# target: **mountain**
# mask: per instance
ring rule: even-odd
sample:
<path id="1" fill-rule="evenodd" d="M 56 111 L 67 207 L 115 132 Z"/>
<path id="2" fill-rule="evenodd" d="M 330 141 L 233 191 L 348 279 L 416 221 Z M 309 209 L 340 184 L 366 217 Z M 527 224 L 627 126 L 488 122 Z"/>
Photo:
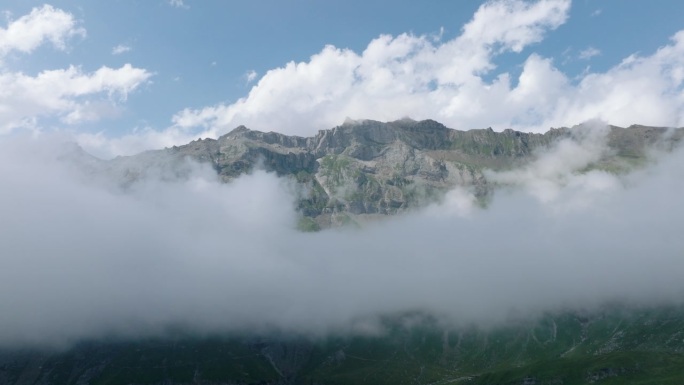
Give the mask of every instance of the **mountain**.
<path id="1" fill-rule="evenodd" d="M 118 157 L 103 166 L 125 184 L 133 182 L 151 170 L 175 177 L 190 172 L 184 160 L 189 159 L 210 165 L 225 183 L 258 167 L 293 180 L 300 186 L 297 209 L 303 215 L 299 225 L 302 230 L 315 230 L 407 211 L 440 200 L 447 191 L 457 186 L 469 189 L 484 203 L 493 189 L 485 174 L 485 170 L 507 170 L 522 166 L 563 138 L 578 139 L 589 128 L 582 126 L 552 129 L 543 134 L 526 133 L 508 129 L 497 133 L 490 128 L 462 131 L 451 129 L 433 120 L 418 121 L 405 119 L 386 123 L 374 121 L 347 121 L 341 126 L 319 131 L 317 135 L 308 138 L 255 131 L 241 126 L 217 139 L 201 139 L 182 146 L 146 152 L 130 157 Z M 684 130 L 633 125 L 627 128 L 608 126 L 606 138 L 607 151 L 591 167 L 621 172 L 645 161 L 648 150 L 654 146 L 670 149 L 684 138 Z"/>
<path id="2" fill-rule="evenodd" d="M 184 329 L 170 330 L 163 336 L 127 340 L 113 337 L 81 341 L 60 350 L 0 348 L 0 385 L 123 384 L 236 384 L 433 384 L 531 385 L 616 384 L 682 384 L 684 380 L 684 307 L 674 305 L 630 306 L 615 303 L 589 309 L 569 309 L 550 311 L 537 318 L 513 315 L 504 325 L 449 325 L 433 315 L 417 312 L 382 315 L 380 331 L 372 333 L 333 333 L 325 336 L 289 335 L 273 332 L 213 335 L 198 335 Z M 71 145 L 58 156 L 90 176 L 107 175 L 125 190 L 147 175 L 171 179 L 187 177 L 194 169 L 188 159 L 211 168 L 226 183 L 259 168 L 274 173 L 298 185 L 297 209 L 301 215 L 300 229 L 310 231 L 407 212 L 441 200 L 447 191 L 457 186 L 470 190 L 484 207 L 503 181 L 492 179 L 491 172 L 503 172 L 526 167 L 566 140 L 595 145 L 598 154 L 574 165 L 579 173 L 597 169 L 620 174 L 647 164 L 653 150 L 670 150 L 682 142 L 684 130 L 641 126 L 601 128 L 604 135 L 590 136 L 591 125 L 552 129 L 543 134 L 483 129 L 458 132 L 432 120 L 420 121 L 405 119 L 393 122 L 351 121 L 308 138 L 253 131 L 241 126 L 215 140 L 206 138 L 181 146 L 103 161 Z"/>

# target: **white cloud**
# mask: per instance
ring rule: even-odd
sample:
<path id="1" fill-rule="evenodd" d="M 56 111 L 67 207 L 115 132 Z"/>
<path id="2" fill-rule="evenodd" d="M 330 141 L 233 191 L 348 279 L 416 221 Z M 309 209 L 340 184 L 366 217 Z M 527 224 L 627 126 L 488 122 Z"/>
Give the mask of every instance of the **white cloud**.
<path id="1" fill-rule="evenodd" d="M 111 110 L 118 102 L 125 101 L 129 93 L 147 81 L 153 75 L 147 71 L 127 64 L 119 68 L 111 68 L 104 66 L 92 73 L 85 73 L 78 67 L 72 66 L 66 69 L 50 70 L 43 71 L 35 76 L 9 72 L 0 73 L 0 133 L 6 133 L 20 127 L 34 126 L 38 119 L 45 117 L 58 117 L 64 122 L 70 124 L 91 120 L 96 120 L 103 116 L 111 115 Z M 87 99 L 103 93 L 107 98 L 96 103 Z"/>
<path id="2" fill-rule="evenodd" d="M 92 72 L 85 72 L 78 66 L 70 66 L 65 69 L 48 69 L 33 75 L 0 69 L 0 134 L 6 134 L 18 128 L 40 130 L 42 121 L 56 118 L 66 124 L 74 124 L 87 121 L 93 121 L 117 115 L 120 103 L 126 100 L 128 94 L 147 81 L 152 75 L 149 71 L 126 64 L 118 68 L 102 67 Z M 85 36 L 86 32 L 77 22 L 71 14 L 48 5 L 37 8 L 33 8 L 31 12 L 14 21 L 9 21 L 7 28 L 0 28 L 0 59 L 13 51 L 30 53 L 42 44 L 49 43 L 59 49 L 65 49 L 67 40 L 74 36 Z M 117 54 L 130 50 L 128 46 L 120 45 L 113 48 L 112 53 Z"/>
<path id="3" fill-rule="evenodd" d="M 10 52 L 15 50 L 20 52 L 29 53 L 45 42 L 49 42 L 55 47 L 59 49 L 65 49 L 67 39 L 76 36 L 85 36 L 86 32 L 83 28 L 77 26 L 77 22 L 72 14 L 48 5 L 45 5 L 39 8 L 33 8 L 29 14 L 10 22 L 6 28 L 0 27 L 0 59 Z"/>
<path id="4" fill-rule="evenodd" d="M 497 193 L 487 210 L 473 209 L 470 196 L 458 190 L 448 196 L 444 206 L 369 225 L 360 231 L 328 231 L 308 235 L 294 231 L 295 215 L 287 184 L 270 174 L 255 172 L 228 184 L 220 183 L 210 166 L 187 165 L 188 178 L 153 172 L 123 189 L 116 188 L 116 182 L 82 175 L 68 160 L 58 138 L 47 136 L 32 141 L 18 136 L 0 141 L 0 180 L 4 182 L 0 201 L 3 267 L 0 271 L 0 348 L 25 344 L 49 345 L 113 335 L 145 336 L 162 334 L 167 326 L 183 326 L 203 334 L 271 328 L 304 333 L 322 333 L 347 330 L 360 318 L 411 310 L 421 310 L 480 325 L 505 320 L 511 309 L 530 317 L 567 306 L 585 308 L 615 300 L 633 301 L 638 304 L 681 303 L 684 297 L 684 237 L 684 205 L 676 204 L 684 191 L 684 151 L 670 154 L 653 167 L 621 179 L 613 175 L 590 174 L 584 179 L 572 172 L 602 152 L 602 135 L 589 132 L 585 141 L 561 144 L 529 167 L 503 175 L 507 182 L 523 187 Z M 556 203 L 579 202 L 572 210 L 555 210 Z"/>
<path id="5" fill-rule="evenodd" d="M 601 51 L 593 47 L 589 47 L 584 50 L 582 50 L 579 54 L 579 58 L 585 60 L 591 59 L 592 57 L 597 56 L 601 54 Z"/>
<path id="6" fill-rule="evenodd" d="M 246 72 L 244 76 L 245 76 L 246 82 L 249 83 L 253 82 L 257 78 L 258 74 L 257 72 L 253 70 L 250 70 Z"/>
<path id="7" fill-rule="evenodd" d="M 463 27 L 463 34 L 456 40 L 462 40 L 478 48 L 495 46 L 515 52 L 519 52 L 529 44 L 541 41 L 547 30 L 556 28 L 566 21 L 571 1 L 561 0 L 541 0 L 534 3 L 512 0 L 507 1 L 489 2 L 480 7 L 470 22 Z"/>
<path id="8" fill-rule="evenodd" d="M 551 126 L 567 125 L 594 119 L 599 119 L 617 125 L 626 126 L 637 123 L 658 126 L 684 126 L 684 31 L 680 31 L 672 37 L 671 43 L 659 49 L 652 56 L 643 56 L 633 55 L 625 59 L 618 65 L 603 73 L 588 73 L 574 86 L 564 88 L 563 93 L 554 100 L 554 107 L 545 112 L 545 122 Z"/>
<path id="9" fill-rule="evenodd" d="M 112 48 L 112 55 L 118 55 L 127 52 L 131 51 L 132 48 L 130 46 L 122 44 L 120 44 Z"/>
<path id="10" fill-rule="evenodd" d="M 230 128 L 238 124 L 244 124 L 257 129 L 278 130 L 298 134 L 308 134 L 339 123 L 344 116 L 387 120 L 409 115 L 415 118 L 433 118 L 452 123 L 454 115 L 475 116 L 486 107 L 480 103 L 486 101 L 469 97 L 471 92 L 487 92 L 491 88 L 496 91 L 507 84 L 484 85 L 479 75 L 493 70 L 492 57 L 503 52 L 518 52 L 530 44 L 540 41 L 546 31 L 556 28 L 566 20 L 570 2 L 563 0 L 531 2 L 519 1 L 490 2 L 482 5 L 470 22 L 465 25 L 460 36 L 444 43 L 435 42 L 430 37 L 405 34 L 395 37 L 384 35 L 372 40 L 362 54 L 328 45 L 307 62 L 289 63 L 284 67 L 267 71 L 247 96 L 230 105 L 218 105 L 196 110 L 187 109 L 178 113 L 172 121 L 180 127 L 196 126 Z"/>
<path id="11" fill-rule="evenodd" d="M 219 133 L 210 129 L 199 134 L 177 127 L 172 127 L 162 131 L 155 130 L 148 127 L 136 128 L 133 132 L 114 138 L 110 138 L 105 132 L 91 133 L 84 132 L 77 133 L 75 137 L 78 143 L 91 154 L 104 159 L 108 159 L 118 155 L 133 155 L 140 152 L 151 149 L 158 149 L 187 143 L 200 137 L 207 138 L 217 137 Z"/>
<path id="12" fill-rule="evenodd" d="M 489 210 L 475 209 L 471 196 L 459 189 L 449 194 L 441 208 L 370 226 L 363 232 L 295 233 L 292 197 L 276 177 L 259 172 L 222 185 L 213 171 L 197 167 L 187 180 L 143 179 L 124 192 L 80 175 L 56 156 L 54 137 L 25 142 L 20 134 L 0 142 L 0 178 L 4 183 L 0 200 L 3 267 L 0 271 L 1 346 L 28 343 L 48 344 L 113 334 L 159 333 L 166 325 L 183 325 L 209 333 L 263 326 L 310 332 L 342 328 L 358 317 L 419 308 L 465 320 L 486 321 L 504 319 L 511 306 L 530 314 L 568 304 L 590 305 L 619 297 L 647 303 L 664 299 L 682 300 L 684 205 L 674 205 L 684 190 L 684 152 L 680 151 L 626 183 L 614 176 L 600 173 L 574 174 L 602 153 L 603 136 L 592 133 L 578 143 L 562 142 L 525 169 L 490 175 L 493 179 L 522 187 L 496 196 Z M 305 134 L 339 123 L 346 116 L 387 120 L 407 116 L 438 119 L 455 128 L 493 127 L 544 128 L 599 118 L 614 124 L 684 125 L 684 31 L 675 35 L 670 43 L 649 56 L 633 55 L 604 73 L 586 73 L 576 83 L 554 66 L 553 60 L 533 53 L 525 56 L 517 83 L 504 71 L 486 82 L 482 76 L 496 70 L 492 59 L 502 52 L 520 52 L 566 20 L 568 1 L 507 1 L 484 4 L 458 37 L 448 42 L 408 34 L 375 38 L 361 54 L 329 46 L 304 63 L 291 63 L 265 73 L 247 96 L 233 104 L 184 111 L 175 116 L 175 125 L 161 132 L 145 128 L 114 140 L 100 134 L 78 134 L 78 141 L 101 154 L 119 154 L 182 143 L 199 136 L 215 136 L 243 122 L 255 128 Z M 101 118 L 151 77 L 151 72 L 127 64 L 119 68 L 102 67 L 92 73 L 75 66 L 30 75 L 0 71 L 0 132 L 19 127 L 36 128 L 44 117 L 57 117 L 67 124 Z M 63 48 L 70 28 L 56 34 L 58 43 L 47 32 L 34 44 L 18 45 L 3 35 L 5 51 L 29 52 L 45 41 Z M 556 210 L 558 204 L 571 203 L 573 210 Z"/>
<path id="13" fill-rule="evenodd" d="M 161 143 L 176 144 L 199 137 L 216 137 L 239 125 L 261 130 L 308 136 L 341 123 L 346 117 L 387 121 L 409 116 L 415 119 L 435 119 L 455 129 L 491 127 L 497 130 L 512 128 L 525 131 L 545 131 L 550 127 L 571 126 L 594 119 L 617 125 L 643 124 L 661 126 L 684 126 L 684 31 L 677 33 L 669 43 L 649 55 L 633 55 L 604 72 L 592 72 L 589 68 L 579 76 L 571 77 L 561 71 L 551 59 L 533 52 L 520 57 L 522 70 L 517 78 L 505 71 L 498 72 L 495 63 L 496 56 L 506 52 L 521 52 L 532 44 L 541 41 L 547 32 L 563 24 L 568 15 L 570 2 L 561 0 L 529 1 L 508 0 L 484 3 L 462 30 L 459 36 L 447 41 L 409 34 L 394 36 L 384 35 L 372 40 L 361 53 L 328 45 L 305 62 L 291 62 L 255 77 L 255 82 L 247 95 L 232 103 L 222 103 L 197 109 L 185 109 L 172 116 L 173 127 L 157 132 L 146 131 L 113 140 L 111 146 L 105 137 L 88 143 L 100 143 L 89 150 L 111 155 L 123 150 L 122 142 L 136 143 L 135 149 L 154 148 Z M 587 50 L 584 57 L 596 54 L 595 50 Z"/>
<path id="14" fill-rule="evenodd" d="M 602 8 L 601 10 L 600 8 L 595 10 L 589 15 L 592 17 L 596 17 L 602 14 Z"/>
<path id="15" fill-rule="evenodd" d="M 169 0 L 168 3 L 172 6 L 178 8 L 182 8 L 187 9 L 190 7 L 184 3 L 184 0 Z"/>
<path id="16" fill-rule="evenodd" d="M 498 172 L 485 170 L 485 174 L 490 181 L 509 186 L 523 187 L 527 192 L 544 204 L 556 211 L 565 212 L 589 207 L 611 190 L 619 189 L 621 185 L 617 176 L 603 171 L 595 170 L 588 172 L 582 172 L 588 167 L 610 153 L 607 144 L 608 127 L 603 122 L 593 121 L 579 127 L 575 127 L 571 133 L 573 138 L 564 139 L 556 143 L 547 151 L 538 155 L 534 161 L 522 168 Z"/>

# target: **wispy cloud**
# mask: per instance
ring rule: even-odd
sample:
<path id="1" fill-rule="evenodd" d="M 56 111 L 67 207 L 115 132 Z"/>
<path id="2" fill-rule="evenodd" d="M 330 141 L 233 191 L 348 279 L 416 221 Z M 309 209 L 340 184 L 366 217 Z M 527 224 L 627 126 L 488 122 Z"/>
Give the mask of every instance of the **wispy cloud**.
<path id="1" fill-rule="evenodd" d="M 112 48 L 112 55 L 118 55 L 127 52 L 131 51 L 132 48 L 130 46 L 122 44 L 120 44 Z"/>
<path id="2" fill-rule="evenodd" d="M 248 70 L 244 75 L 245 78 L 247 83 L 250 83 L 257 79 L 258 74 L 257 72 L 253 70 Z"/>
<path id="3" fill-rule="evenodd" d="M 588 47 L 580 52 L 579 54 L 579 58 L 583 60 L 588 60 L 592 58 L 601 54 L 601 51 L 593 47 Z"/>
<path id="4" fill-rule="evenodd" d="M 596 17 L 602 14 L 602 8 L 601 10 L 600 8 L 595 10 L 589 15 L 592 17 Z"/>
<path id="5" fill-rule="evenodd" d="M 185 4 L 184 0 L 169 0 L 169 4 L 174 7 L 179 8 L 189 9 L 189 6 Z"/>

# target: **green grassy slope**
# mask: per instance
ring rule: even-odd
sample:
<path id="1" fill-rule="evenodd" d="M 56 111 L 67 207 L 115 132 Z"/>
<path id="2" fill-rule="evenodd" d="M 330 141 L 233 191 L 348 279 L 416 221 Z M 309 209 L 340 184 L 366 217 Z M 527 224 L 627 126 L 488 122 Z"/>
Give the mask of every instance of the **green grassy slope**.
<path id="1" fill-rule="evenodd" d="M 474 326 L 447 328 L 433 318 L 414 313 L 384 318 L 385 333 L 377 336 L 340 336 L 314 340 L 307 338 L 282 338 L 270 336 L 194 338 L 184 337 L 128 342 L 88 342 L 61 353 L 17 352 L 0 352 L 0 384 L 327 384 L 593 384 L 684 384 L 684 310 L 680 306 L 633 310 L 614 305 L 595 312 L 566 312 L 546 315 L 533 321 L 517 321 L 489 329 Z"/>

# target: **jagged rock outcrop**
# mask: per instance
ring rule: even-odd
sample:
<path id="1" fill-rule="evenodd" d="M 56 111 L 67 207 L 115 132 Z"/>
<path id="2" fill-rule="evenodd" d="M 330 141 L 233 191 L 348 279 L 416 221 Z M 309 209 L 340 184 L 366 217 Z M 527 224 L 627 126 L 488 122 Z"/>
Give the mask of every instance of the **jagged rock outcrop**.
<path id="1" fill-rule="evenodd" d="M 227 182 L 256 168 L 261 168 L 296 181 L 302 187 L 298 208 L 303 216 L 302 229 L 314 229 L 332 226 L 365 217 L 394 214 L 438 200 L 452 187 L 461 186 L 472 190 L 476 196 L 485 199 L 491 190 L 483 169 L 501 170 L 516 167 L 532 160 L 538 152 L 562 138 L 572 137 L 579 128 L 565 128 L 551 129 L 543 134 L 519 132 L 509 129 L 497 133 L 490 128 L 461 131 L 448 128 L 433 120 L 418 121 L 405 119 L 386 123 L 374 121 L 351 121 L 307 138 L 276 133 L 254 131 L 242 126 L 217 139 L 201 139 L 182 146 L 147 152 L 131 157 L 120 157 L 106 163 L 106 168 L 124 183 L 129 183 L 152 170 L 171 177 L 178 177 L 190 172 L 185 158 L 211 165 L 223 181 Z M 611 127 L 606 139 L 612 152 L 595 166 L 617 170 L 644 157 L 646 149 L 659 143 L 663 148 L 670 148 L 682 139 L 683 130 L 640 126 L 632 126 L 627 128 Z"/>

